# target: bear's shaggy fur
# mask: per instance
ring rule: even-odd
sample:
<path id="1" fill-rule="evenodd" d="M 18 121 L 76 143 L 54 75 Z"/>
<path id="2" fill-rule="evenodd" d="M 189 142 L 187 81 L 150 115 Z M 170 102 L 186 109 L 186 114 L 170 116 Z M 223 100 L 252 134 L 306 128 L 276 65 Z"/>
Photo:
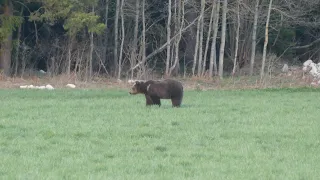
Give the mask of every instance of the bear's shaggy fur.
<path id="1" fill-rule="evenodd" d="M 152 105 L 157 105 L 161 106 L 160 98 L 161 99 L 171 99 L 173 108 L 174 107 L 180 107 L 183 97 L 183 88 L 182 84 L 178 81 L 170 79 L 164 79 L 166 80 L 161 80 L 157 81 L 153 80 L 143 81 L 135 81 L 135 82 L 131 89 L 129 93 L 132 95 L 140 94 L 144 94 L 146 99 L 146 104 L 147 106 Z"/>

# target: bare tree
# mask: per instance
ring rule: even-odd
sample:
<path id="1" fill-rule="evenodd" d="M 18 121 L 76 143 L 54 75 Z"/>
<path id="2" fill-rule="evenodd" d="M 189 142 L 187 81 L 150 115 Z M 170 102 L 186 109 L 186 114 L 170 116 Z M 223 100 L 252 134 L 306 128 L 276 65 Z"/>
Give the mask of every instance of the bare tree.
<path id="1" fill-rule="evenodd" d="M 184 24 L 184 12 L 185 14 L 184 5 L 184 0 L 178 0 L 178 10 L 177 25 L 178 29 L 179 27 L 179 32 L 175 42 L 175 54 L 174 63 L 170 69 L 170 73 L 169 74 L 171 75 L 173 70 L 177 68 L 177 65 L 179 61 L 179 44 L 181 39 L 182 31 Z"/>
<path id="2" fill-rule="evenodd" d="M 118 24 L 119 16 L 120 4 L 120 0 L 116 0 L 116 9 L 115 14 L 114 31 L 114 61 L 115 71 L 114 73 L 116 76 L 118 64 Z"/>
<path id="3" fill-rule="evenodd" d="M 216 11 L 215 9 L 215 11 L 213 27 L 213 35 L 211 47 L 210 59 L 209 70 L 209 77 L 212 77 L 214 73 L 216 75 L 217 75 L 217 71 L 216 54 L 216 44 L 218 29 L 219 25 L 218 21 L 219 22 L 220 4 L 219 2 L 215 1 L 214 2 Z"/>
<path id="4" fill-rule="evenodd" d="M 16 51 L 14 56 L 15 66 L 14 76 L 17 76 L 18 75 L 19 61 L 20 45 L 20 41 L 21 33 L 22 25 L 19 25 L 17 34 L 17 38 Z M 24 8 L 25 7 L 21 6 L 20 15 L 21 17 L 23 14 Z"/>
<path id="5" fill-rule="evenodd" d="M 221 80 L 223 77 L 223 71 L 224 55 L 225 46 L 226 34 L 226 21 L 227 7 L 228 3 L 227 0 L 224 0 L 223 3 L 222 20 L 221 38 L 220 52 L 219 57 L 219 76 Z"/>
<path id="6" fill-rule="evenodd" d="M 252 35 L 252 45 L 251 49 L 250 66 L 249 73 L 251 77 L 253 74 L 254 62 L 255 62 L 256 40 L 257 26 L 258 22 L 259 8 L 258 10 L 259 6 L 259 0 L 256 0 L 256 2 L 254 14 L 254 19 Z"/>
<path id="7" fill-rule="evenodd" d="M 215 1 L 212 1 L 212 8 L 211 12 L 209 25 L 208 30 L 207 38 L 206 43 L 204 55 L 203 62 L 202 72 L 202 76 L 206 75 L 205 74 L 206 68 L 206 63 L 208 50 L 209 46 L 209 42 L 211 38 L 212 25 L 214 20 L 215 14 L 214 16 L 215 12 Z"/>
<path id="8" fill-rule="evenodd" d="M 131 60 L 130 64 L 130 68 L 132 69 L 135 65 L 137 58 L 137 52 L 138 46 L 137 48 L 138 42 L 138 32 L 139 22 L 140 6 L 140 0 L 136 0 L 135 9 L 135 23 L 134 30 L 133 41 L 133 45 L 131 55 L 130 61 Z M 131 70 L 131 74 L 131 78 L 133 78 L 134 72 L 134 70 Z"/>
<path id="9" fill-rule="evenodd" d="M 124 0 L 121 0 L 120 12 L 121 20 L 121 42 L 119 56 L 118 75 L 118 79 L 122 78 L 121 77 L 122 64 L 123 50 L 124 43 L 125 37 L 124 16 L 123 8 L 124 6 Z"/>
<path id="10" fill-rule="evenodd" d="M 262 79 L 264 75 L 265 64 L 266 58 L 267 49 L 268 41 L 268 32 L 269 24 L 270 16 L 272 5 L 272 0 L 270 0 L 268 10 L 267 18 L 265 28 L 265 39 L 263 49 L 262 64 L 261 68 L 260 77 Z"/>
<path id="11" fill-rule="evenodd" d="M 66 71 L 68 76 L 70 75 L 71 64 L 71 60 L 72 52 L 71 54 L 72 48 L 72 44 L 73 40 L 72 36 L 69 37 L 68 48 L 67 63 L 68 63 Z"/>
<path id="12" fill-rule="evenodd" d="M 146 61 L 146 27 L 145 10 L 145 0 L 142 0 L 142 44 L 141 42 L 142 50 L 142 57 L 141 61 L 142 67 L 141 65 L 142 69 L 142 73 L 145 77 L 145 67 L 144 65 Z"/>
<path id="13" fill-rule="evenodd" d="M 27 53 L 28 55 L 27 51 L 31 49 L 23 42 L 21 46 L 22 46 L 21 62 L 21 79 L 24 75 L 25 71 L 27 62 L 26 63 L 27 59 Z M 54 59 L 52 61 L 53 63 L 51 64 L 54 64 Z M 54 68 L 54 65 L 53 66 Z"/>
<path id="14" fill-rule="evenodd" d="M 192 75 L 194 76 L 197 63 L 198 54 L 199 46 L 199 42 L 200 44 L 199 39 L 200 32 L 201 18 L 202 18 L 201 14 L 201 12 L 197 21 L 197 25 L 196 40 L 196 44 L 194 48 L 195 48 L 194 58 L 193 60 Z"/>
<path id="15" fill-rule="evenodd" d="M 169 73 L 170 61 L 171 53 L 170 55 L 171 45 L 170 41 L 171 33 L 171 27 L 170 29 L 171 23 L 171 18 L 172 14 L 171 12 L 172 4 L 171 0 L 168 0 L 168 11 L 167 28 L 167 49 L 166 66 L 166 75 L 170 74 Z"/>
<path id="16" fill-rule="evenodd" d="M 202 65 L 203 47 L 203 41 L 204 25 L 204 14 L 205 4 L 205 0 L 201 0 L 201 5 L 200 20 L 200 24 L 199 41 L 199 49 L 198 66 L 198 76 L 201 76 Z"/>
<path id="17" fill-rule="evenodd" d="M 90 32 L 90 45 L 89 60 L 89 79 L 93 78 L 92 77 L 93 71 L 93 54 L 94 46 L 93 35 L 94 37 L 93 32 Z M 92 13 L 96 12 L 95 11 L 94 6 L 92 6 Z"/>
<path id="18" fill-rule="evenodd" d="M 236 37 L 235 36 L 236 41 L 235 46 L 234 61 L 233 65 L 232 76 L 234 76 L 236 70 L 237 62 L 238 51 L 239 43 L 239 39 L 240 23 L 240 0 L 237 0 L 237 22 Z"/>
<path id="19" fill-rule="evenodd" d="M 105 18 L 104 22 L 106 26 L 104 34 L 104 43 L 103 54 L 102 58 L 103 56 L 103 61 L 106 61 L 107 60 L 107 56 L 108 40 L 108 21 L 109 5 L 109 0 L 105 0 Z"/>

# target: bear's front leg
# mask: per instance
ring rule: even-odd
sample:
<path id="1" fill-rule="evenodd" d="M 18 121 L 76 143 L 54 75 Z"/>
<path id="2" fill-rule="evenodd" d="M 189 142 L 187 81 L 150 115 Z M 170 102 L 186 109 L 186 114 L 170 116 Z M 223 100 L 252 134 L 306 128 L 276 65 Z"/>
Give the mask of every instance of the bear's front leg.
<path id="1" fill-rule="evenodd" d="M 159 97 L 155 96 L 151 96 L 151 98 L 153 102 L 153 104 L 159 105 L 159 108 L 161 106 L 161 102 Z"/>
<path id="2" fill-rule="evenodd" d="M 181 103 L 182 99 L 180 98 L 173 98 L 171 99 L 172 103 L 172 107 L 180 107 L 181 105 Z"/>
<path id="3" fill-rule="evenodd" d="M 153 101 L 151 97 L 149 95 L 145 95 L 146 101 L 146 106 L 148 106 L 153 105 Z"/>

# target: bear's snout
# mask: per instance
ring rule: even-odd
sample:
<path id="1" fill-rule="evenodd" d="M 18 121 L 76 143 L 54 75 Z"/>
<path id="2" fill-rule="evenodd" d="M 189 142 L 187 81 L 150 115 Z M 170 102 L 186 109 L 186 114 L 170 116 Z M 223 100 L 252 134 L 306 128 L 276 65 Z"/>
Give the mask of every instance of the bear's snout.
<path id="1" fill-rule="evenodd" d="M 137 94 L 137 91 L 136 90 L 132 90 L 128 92 L 130 93 L 128 94 L 133 95 Z"/>

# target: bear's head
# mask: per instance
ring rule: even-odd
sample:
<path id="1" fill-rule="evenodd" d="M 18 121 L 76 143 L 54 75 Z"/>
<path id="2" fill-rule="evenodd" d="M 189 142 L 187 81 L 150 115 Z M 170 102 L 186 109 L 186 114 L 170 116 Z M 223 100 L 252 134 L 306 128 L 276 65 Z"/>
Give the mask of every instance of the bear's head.
<path id="1" fill-rule="evenodd" d="M 145 92 L 146 87 L 145 82 L 141 81 L 135 81 L 130 91 L 128 92 L 132 95 L 135 95 L 141 93 L 141 94 Z"/>

